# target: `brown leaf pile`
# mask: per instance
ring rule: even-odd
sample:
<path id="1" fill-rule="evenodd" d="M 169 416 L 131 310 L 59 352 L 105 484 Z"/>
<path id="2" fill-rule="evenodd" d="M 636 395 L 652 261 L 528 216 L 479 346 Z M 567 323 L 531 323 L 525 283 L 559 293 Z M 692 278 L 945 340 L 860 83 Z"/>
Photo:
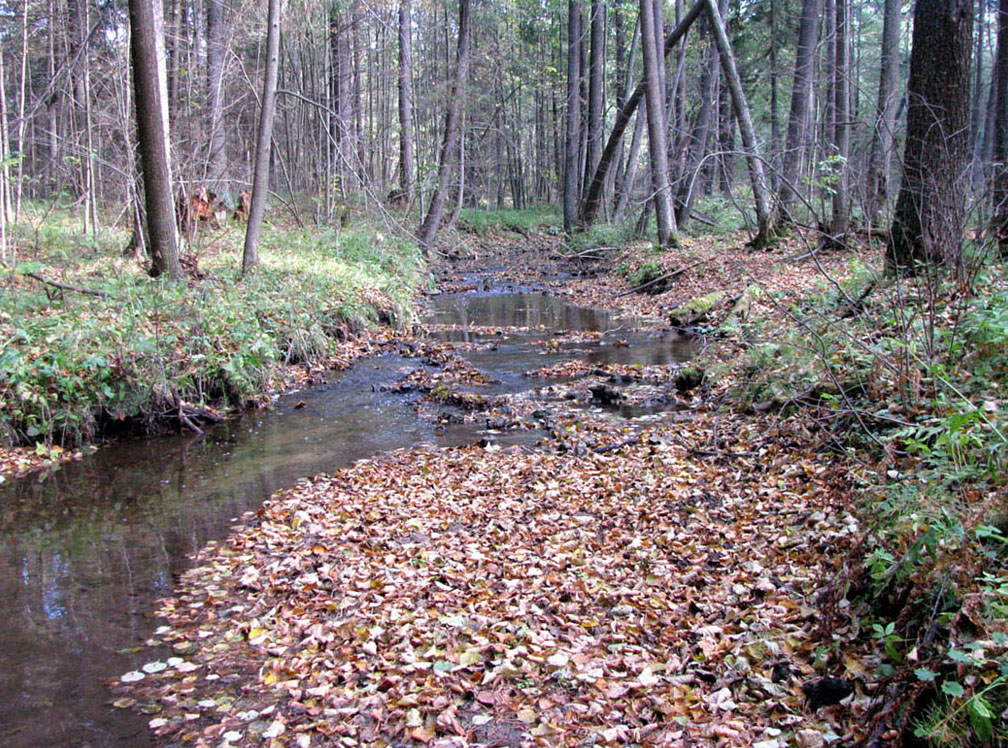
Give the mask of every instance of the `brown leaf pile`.
<path id="1" fill-rule="evenodd" d="M 82 451 L 68 451 L 56 446 L 40 449 L 33 449 L 18 447 L 7 447 L 0 445 L 0 482 L 20 477 L 39 470 L 71 460 L 78 459 L 82 456 Z"/>
<path id="2" fill-rule="evenodd" d="M 467 449 L 396 453 L 281 491 L 224 545 L 208 547 L 160 612 L 169 622 L 158 634 L 180 656 L 124 676 L 122 706 L 137 706 L 154 716 L 150 724 L 165 741 L 202 745 L 470 745 L 697 745 L 784 745 L 798 731 L 819 735 L 830 728 L 804 712 L 796 674 L 810 669 L 817 583 L 827 575 L 826 551 L 844 543 L 853 531 L 835 469 L 783 446 L 776 420 L 739 426 L 731 437 L 753 456 L 724 463 L 691 457 L 686 449 L 656 434 L 618 452 L 581 456 Z"/>

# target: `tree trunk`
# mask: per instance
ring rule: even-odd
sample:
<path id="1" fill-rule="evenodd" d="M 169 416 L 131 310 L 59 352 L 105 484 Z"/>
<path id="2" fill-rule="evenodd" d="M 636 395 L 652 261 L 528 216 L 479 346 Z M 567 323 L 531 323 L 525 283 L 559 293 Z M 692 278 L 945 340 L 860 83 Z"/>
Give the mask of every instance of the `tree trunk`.
<path id="1" fill-rule="evenodd" d="M 19 80 L 20 81 L 18 103 L 17 151 L 20 155 L 17 166 L 16 189 L 14 204 L 14 221 L 19 220 L 23 191 L 23 176 L 26 157 L 25 150 L 25 137 L 26 119 L 25 115 L 26 93 L 26 86 L 28 75 L 28 0 L 23 0 L 21 22 L 21 64 Z"/>
<path id="2" fill-rule="evenodd" d="M 834 154 L 836 158 L 834 191 L 832 201 L 831 243 L 842 244 L 848 230 L 850 211 L 848 180 L 848 161 L 850 153 L 849 94 L 848 84 L 850 63 L 849 58 L 849 25 L 847 0 L 835 0 L 835 56 L 833 68 L 833 116 Z"/>
<path id="3" fill-rule="evenodd" d="M 903 164 L 903 179 L 895 210 L 886 256 L 887 268 L 898 273 L 914 272 L 916 263 L 940 264 L 960 269 L 965 192 L 962 188 L 969 156 L 969 118 L 970 64 L 973 17 L 972 0 L 916 0 L 908 92 L 907 132 Z"/>
<path id="4" fill-rule="evenodd" d="M 771 136 L 769 152 L 774 167 L 771 171 L 771 181 L 770 188 L 774 193 L 778 191 L 779 174 L 778 170 L 780 146 L 779 99 L 778 91 L 779 87 L 779 73 L 776 41 L 778 32 L 777 17 L 777 0 L 770 0 L 769 12 L 770 38 L 771 43 L 769 51 L 770 103 Z"/>
<path id="5" fill-rule="evenodd" d="M 2 51 L 0 51 L 0 227 L 3 227 L 4 247 L 4 258 L 6 262 L 6 224 L 13 219 L 13 212 L 10 200 L 10 171 L 9 167 L 10 153 L 8 134 L 6 85 Z"/>
<path id="6" fill-rule="evenodd" d="M 624 14 L 621 8 L 617 7 L 614 14 L 613 23 L 615 35 L 615 61 L 617 84 L 615 88 L 615 105 L 617 110 L 621 109 L 629 93 L 629 86 L 632 81 L 630 73 L 630 67 L 627 63 L 626 37 L 623 20 Z M 622 177 L 622 157 L 624 145 L 621 138 L 615 161 L 616 165 L 613 181 L 617 196 Z M 638 33 L 635 28 L 634 37 L 635 42 Z"/>
<path id="7" fill-rule="evenodd" d="M 665 97 L 659 67 L 665 57 L 658 55 L 657 36 L 658 30 L 655 26 L 654 7 L 651 0 L 640 0 L 641 36 L 643 55 L 645 93 L 651 177 L 651 182 L 656 213 L 658 246 L 663 249 L 676 243 L 676 228 L 671 199 L 668 172 L 667 124 L 665 118 Z"/>
<path id="8" fill-rule="evenodd" d="M 602 148 L 603 94 L 605 55 L 605 22 L 606 8 L 604 0 L 592 0 L 591 7 L 589 78 L 587 148 L 585 175 L 590 175 L 594 173 L 600 157 Z"/>
<path id="9" fill-rule="evenodd" d="M 259 262 L 258 246 L 269 189 L 273 122 L 275 109 L 275 96 L 279 64 L 281 0 L 268 0 L 267 56 L 257 138 L 252 194 L 242 262 L 242 275 L 253 272 Z"/>
<path id="10" fill-rule="evenodd" d="M 586 197 L 581 206 L 581 221 L 588 226 L 594 221 L 601 203 L 601 199 L 605 182 L 619 143 L 631 118 L 644 96 L 645 82 L 641 80 L 622 108 L 617 112 L 614 125 L 592 180 Z M 664 45 L 664 57 L 683 39 L 692 24 L 705 9 L 705 0 L 697 0 L 688 13 L 671 33 L 666 37 Z"/>
<path id="11" fill-rule="evenodd" d="M 178 259 L 178 240 L 171 178 L 168 109 L 167 74 L 164 50 L 164 27 L 160 0 L 129 0 L 132 59 L 139 148 L 141 156 L 150 251 L 152 262 L 150 273 L 155 276 L 165 274 L 174 280 L 182 280 L 183 274 Z"/>
<path id="12" fill-rule="evenodd" d="M 798 196 L 797 190 L 802 158 L 804 154 L 805 133 L 810 113 L 812 94 L 812 81 L 814 70 L 814 57 L 817 44 L 820 12 L 822 0 L 803 0 L 793 82 L 786 144 L 783 156 L 783 167 L 777 205 L 777 223 L 793 222 L 791 211 Z"/>
<path id="13" fill-rule="evenodd" d="M 971 100 L 970 139 L 971 153 L 978 157 L 982 149 L 982 122 L 984 113 L 982 92 L 984 77 L 983 72 L 984 68 L 983 60 L 987 4 L 985 1 L 978 3 L 976 15 L 976 32 L 974 36 L 975 51 L 973 55 L 974 71 L 974 82 Z M 976 157 L 973 164 L 981 170 L 983 166 Z"/>
<path id="14" fill-rule="evenodd" d="M 996 88 L 993 93 L 996 107 L 995 120 L 994 161 L 994 209 L 993 213 L 994 231 L 1001 256 L 1008 257 L 1008 76 L 1002 71 L 1008 71 L 1008 0 L 1000 0 L 996 59 L 995 66 L 999 73 L 996 79 Z"/>
<path id="15" fill-rule="evenodd" d="M 567 80 L 567 97 L 565 113 L 565 138 L 563 180 L 563 207 L 565 231 L 569 233 L 573 228 L 577 219 L 577 203 L 579 194 L 578 167 L 578 159 L 580 135 L 580 94 L 579 83 L 581 75 L 581 63 L 579 35 L 581 8 L 581 2 L 577 0 L 569 0 L 568 7 Z"/>
<path id="16" fill-rule="evenodd" d="M 399 56 L 398 109 L 400 134 L 400 186 L 408 204 L 412 204 L 414 197 L 415 172 L 414 167 L 414 147 L 412 117 L 412 71 L 411 14 L 412 0 L 400 0 L 398 19 Z"/>
<path id="17" fill-rule="evenodd" d="M 895 135 L 896 113 L 899 103 L 898 89 L 899 83 L 899 41 L 901 0 L 885 0 L 880 73 L 876 116 L 868 169 L 868 179 L 865 217 L 869 227 L 877 227 L 879 215 L 888 203 L 892 156 Z"/>
<path id="18" fill-rule="evenodd" d="M 418 237 L 421 247 L 425 254 L 429 253 L 441 223 L 452 170 L 452 164 L 458 147 L 459 127 L 469 66 L 470 50 L 469 40 L 471 32 L 470 0 L 459 0 L 459 30 L 456 65 L 451 90 L 451 97 L 446 115 L 444 136 L 439 163 L 437 183 L 425 218 L 420 228 Z"/>
<path id="19" fill-rule="evenodd" d="M 208 176 L 216 192 L 220 194 L 228 190 L 228 186 L 225 182 L 227 167 L 227 156 L 223 109 L 223 75 L 225 48 L 224 0 L 207 0 L 207 59 L 206 104 L 207 112 L 206 125 L 209 135 Z"/>
<path id="20" fill-rule="evenodd" d="M 748 106 L 737 70 L 732 50 L 715 0 L 706 0 L 709 17 L 711 21 L 714 39 L 717 46 L 738 125 L 750 177 L 757 218 L 757 234 L 750 242 L 753 247 L 760 247 L 770 240 L 772 232 L 772 215 L 771 202 L 765 179 L 762 159 L 759 152 L 751 117 Z"/>
<path id="21" fill-rule="evenodd" d="M 697 192 L 695 188 L 696 175 L 707 149 L 718 86 L 718 73 L 719 57 L 712 33 L 707 62 L 700 80 L 701 102 L 692 130 L 691 138 L 684 145 L 686 149 L 683 168 L 679 183 L 677 220 L 680 228 L 688 223 Z"/>
<path id="22" fill-rule="evenodd" d="M 638 112 L 621 186 L 614 211 L 613 219 L 617 223 L 622 223 L 626 209 L 636 181 L 638 163 L 644 135 L 644 130 L 646 123 L 646 117 L 642 112 Z"/>

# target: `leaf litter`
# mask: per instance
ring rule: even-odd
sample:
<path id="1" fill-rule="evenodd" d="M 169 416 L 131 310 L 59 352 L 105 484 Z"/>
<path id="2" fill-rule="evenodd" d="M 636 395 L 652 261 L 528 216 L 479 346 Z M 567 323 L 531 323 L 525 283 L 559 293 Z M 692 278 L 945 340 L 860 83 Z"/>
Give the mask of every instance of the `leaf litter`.
<path id="1" fill-rule="evenodd" d="M 806 714 L 796 675 L 808 670 L 817 585 L 829 571 L 830 558 L 808 544 L 811 532 L 822 547 L 845 543 L 851 531 L 837 468 L 781 445 L 781 424 L 768 418 L 764 424 L 737 423 L 732 438 L 758 456 L 725 466 L 692 457 L 686 448 L 655 432 L 616 452 L 581 456 L 478 448 L 398 452 L 300 483 L 275 495 L 224 543 L 209 545 L 159 612 L 168 622 L 152 643 L 166 643 L 184 660 L 144 668 L 114 684 L 152 717 L 151 728 L 166 742 L 200 745 L 470 745 L 744 744 L 775 740 L 765 729 L 823 722 Z M 702 425 L 683 426 L 683 441 L 700 440 Z"/>

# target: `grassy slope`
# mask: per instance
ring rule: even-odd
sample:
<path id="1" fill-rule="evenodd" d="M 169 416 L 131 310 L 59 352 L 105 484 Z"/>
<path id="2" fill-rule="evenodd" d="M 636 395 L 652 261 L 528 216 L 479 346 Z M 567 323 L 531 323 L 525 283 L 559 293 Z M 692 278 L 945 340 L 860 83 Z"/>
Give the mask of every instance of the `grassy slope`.
<path id="1" fill-rule="evenodd" d="M 196 244 L 200 275 L 184 286 L 150 279 L 135 262 L 120 255 L 128 236 L 112 230 L 94 242 L 82 236 L 68 214 L 30 215 L 15 230 L 16 267 L 0 272 L 0 442 L 21 443 L 44 441 L 73 444 L 92 439 L 107 425 L 144 422 L 152 429 L 177 400 L 201 406 L 238 406 L 280 385 L 286 364 L 319 363 L 340 353 L 340 340 L 380 322 L 406 326 L 413 321 L 413 294 L 426 280 L 424 265 L 416 249 L 364 225 L 338 232 L 313 228 L 300 231 L 268 228 L 261 243 L 262 267 L 253 279 L 236 279 L 242 232 L 235 226 L 210 231 Z M 29 272 L 91 293 L 63 291 L 25 275 Z"/>

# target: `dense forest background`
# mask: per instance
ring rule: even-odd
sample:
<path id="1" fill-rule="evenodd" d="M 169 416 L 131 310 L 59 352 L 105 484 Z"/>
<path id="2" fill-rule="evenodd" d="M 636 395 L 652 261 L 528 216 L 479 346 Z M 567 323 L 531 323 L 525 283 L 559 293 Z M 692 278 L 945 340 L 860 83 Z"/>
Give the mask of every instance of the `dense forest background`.
<path id="1" fill-rule="evenodd" d="M 555 2 L 536 0 L 462 3 L 471 34 L 461 46 L 458 2 L 385 2 L 292 0 L 282 10 L 276 118 L 269 164 L 273 196 L 301 223 L 332 224 L 359 207 L 410 205 L 422 216 L 442 181 L 449 224 L 461 209 L 565 204 L 567 227 L 596 219 L 643 222 L 655 207 L 654 194 L 672 196 L 675 229 L 694 221 L 720 222 L 722 211 L 741 210 L 753 225 L 760 218 L 743 156 L 757 154 L 779 218 L 824 228 L 839 242 L 852 225 L 860 231 L 887 225 L 904 140 L 913 6 L 894 0 L 726 0 L 719 5 L 753 127 L 754 141 L 747 144 L 709 16 L 684 2 Z M 16 221 L 26 201 L 57 198 L 79 205 L 83 229 L 96 232 L 105 208 L 117 222 L 140 220 L 140 189 L 129 44 L 129 14 L 124 2 L 26 1 L 2 5 L 1 113 L 5 220 Z M 218 0 L 166 0 L 163 9 L 174 191 L 213 198 L 214 210 L 232 212 L 251 185 L 259 106 L 266 60 L 266 4 L 238 5 Z M 968 163 L 962 193 L 985 197 L 996 145 L 998 8 L 988 2 L 947 4 L 968 12 L 972 34 L 965 60 L 950 45 L 948 57 L 968 70 Z M 653 133 L 645 124 L 644 105 L 634 110 L 601 185 L 601 201 L 585 215 L 585 202 L 605 142 L 639 80 L 654 37 L 641 31 L 642 16 L 665 36 L 686 18 L 686 33 L 657 69 L 664 120 Z M 661 134 L 668 163 L 665 178 L 648 168 Z M 459 99 L 458 131 L 445 155 L 447 113 Z M 464 61 L 463 83 L 457 94 L 452 80 Z M 919 12 L 938 16 L 940 2 Z"/>

